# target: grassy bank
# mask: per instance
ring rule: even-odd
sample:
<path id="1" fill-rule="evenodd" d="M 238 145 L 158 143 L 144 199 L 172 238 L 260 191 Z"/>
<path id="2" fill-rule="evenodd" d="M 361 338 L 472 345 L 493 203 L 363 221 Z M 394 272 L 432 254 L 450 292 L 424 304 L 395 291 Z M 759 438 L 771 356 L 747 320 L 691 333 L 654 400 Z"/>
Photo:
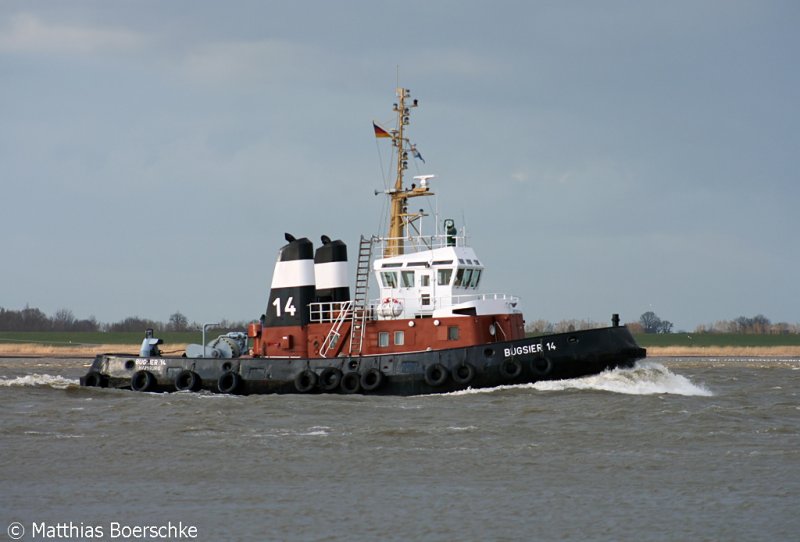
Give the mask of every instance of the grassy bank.
<path id="1" fill-rule="evenodd" d="M 634 334 L 636 341 L 642 346 L 648 349 L 648 357 L 689 357 L 702 356 L 723 357 L 727 356 L 750 357 L 800 357 L 800 335 L 764 335 L 728 334 Z"/>
<path id="2" fill-rule="evenodd" d="M 800 335 L 795 334 L 775 335 L 729 334 L 676 334 L 635 334 L 634 336 L 638 344 L 646 348 L 653 347 L 733 347 L 739 348 L 746 347 L 800 347 Z"/>
<path id="3" fill-rule="evenodd" d="M 141 332 L 0 332 L 0 355 L 9 356 L 92 356 L 96 354 L 113 352 L 126 353 L 137 353 L 145 334 Z M 165 332 L 155 334 L 165 342 L 161 347 L 162 353 L 181 355 L 188 343 L 200 343 L 203 335 L 198 331 L 190 332 Z M 212 328 L 207 333 L 207 341 L 226 331 Z"/>
<path id="4" fill-rule="evenodd" d="M 0 344 L 21 343 L 33 343 L 57 346 L 111 344 L 140 344 L 144 337 L 144 332 L 0 332 Z M 165 343 L 188 342 L 200 342 L 202 333 L 196 330 L 191 332 L 157 332 L 156 336 L 163 339 Z M 215 336 L 219 335 L 219 330 L 213 329 L 206 333 Z"/>

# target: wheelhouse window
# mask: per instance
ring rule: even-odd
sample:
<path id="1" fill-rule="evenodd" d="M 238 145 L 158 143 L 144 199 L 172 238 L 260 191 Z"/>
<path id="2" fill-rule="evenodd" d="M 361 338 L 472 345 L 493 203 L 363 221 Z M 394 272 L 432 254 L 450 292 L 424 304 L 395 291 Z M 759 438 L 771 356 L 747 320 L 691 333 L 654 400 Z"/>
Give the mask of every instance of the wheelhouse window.
<path id="1" fill-rule="evenodd" d="M 400 346 L 404 345 L 404 331 L 400 330 L 401 331 L 395 331 L 394 334 L 394 343 L 396 346 Z"/>
<path id="2" fill-rule="evenodd" d="M 430 285 L 430 275 L 427 273 L 425 273 L 420 275 L 420 286 L 425 287 L 429 287 Z"/>
<path id="3" fill-rule="evenodd" d="M 481 270 L 476 268 L 473 272 L 470 285 L 471 288 L 477 288 L 478 285 L 480 281 L 481 274 Z"/>
<path id="4" fill-rule="evenodd" d="M 437 272 L 437 284 L 441 286 L 448 285 L 450 281 L 452 274 L 452 269 L 448 268 L 446 269 L 439 269 Z"/>
<path id="5" fill-rule="evenodd" d="M 396 272 L 389 272 L 385 271 L 381 273 L 381 280 L 384 287 L 389 288 L 397 288 L 397 279 Z"/>
<path id="6" fill-rule="evenodd" d="M 413 288 L 415 283 L 414 278 L 415 271 L 401 271 L 401 284 L 403 288 Z"/>
<path id="7" fill-rule="evenodd" d="M 464 274 L 461 285 L 464 288 L 468 288 L 470 287 L 471 279 L 473 275 L 473 269 L 469 268 L 464 270 Z"/>
<path id="8" fill-rule="evenodd" d="M 473 268 L 459 268 L 456 273 L 456 276 L 453 283 L 454 287 L 460 287 L 466 289 L 473 288 L 471 289 L 477 288 L 481 275 L 482 270 Z"/>
<path id="9" fill-rule="evenodd" d="M 378 335 L 378 347 L 384 348 L 389 346 L 389 332 L 379 332 Z"/>

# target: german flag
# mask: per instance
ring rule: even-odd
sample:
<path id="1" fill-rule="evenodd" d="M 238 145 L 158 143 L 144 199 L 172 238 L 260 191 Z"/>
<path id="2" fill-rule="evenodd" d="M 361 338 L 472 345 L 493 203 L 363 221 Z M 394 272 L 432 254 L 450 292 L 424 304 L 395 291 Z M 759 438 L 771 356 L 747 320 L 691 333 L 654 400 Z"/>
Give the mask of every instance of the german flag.
<path id="1" fill-rule="evenodd" d="M 374 122 L 373 123 L 374 133 L 376 138 L 390 138 L 391 134 L 381 127 Z"/>

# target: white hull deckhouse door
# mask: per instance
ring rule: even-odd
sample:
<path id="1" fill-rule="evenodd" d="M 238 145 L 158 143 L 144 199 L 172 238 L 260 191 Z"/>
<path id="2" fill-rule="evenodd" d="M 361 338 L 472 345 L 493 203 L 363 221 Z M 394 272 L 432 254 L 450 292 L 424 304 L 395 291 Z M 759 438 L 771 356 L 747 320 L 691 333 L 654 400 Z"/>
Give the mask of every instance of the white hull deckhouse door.
<path id="1" fill-rule="evenodd" d="M 420 315 L 431 315 L 434 308 L 435 298 L 435 278 L 433 270 L 429 269 L 417 270 L 417 280 L 418 284 L 417 291 L 418 298 L 416 301 L 418 305 Z"/>

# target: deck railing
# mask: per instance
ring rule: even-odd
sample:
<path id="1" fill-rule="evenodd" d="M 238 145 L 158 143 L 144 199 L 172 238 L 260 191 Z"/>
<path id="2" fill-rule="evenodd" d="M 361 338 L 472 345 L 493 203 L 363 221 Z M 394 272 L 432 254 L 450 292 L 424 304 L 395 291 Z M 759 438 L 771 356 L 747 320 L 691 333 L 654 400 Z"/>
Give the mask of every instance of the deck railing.
<path id="1" fill-rule="evenodd" d="M 370 300 L 367 306 L 367 320 L 374 320 L 379 305 L 396 300 L 405 306 L 412 300 L 415 312 L 423 314 L 451 306 L 472 301 L 501 300 L 515 306 L 519 303 L 519 297 L 503 293 L 478 293 L 439 297 L 431 299 L 431 304 L 420 306 L 418 297 L 393 296 L 389 298 L 381 298 Z M 343 302 L 318 302 L 309 304 L 311 323 L 317 323 L 334 322 L 345 311 L 344 318 L 348 319 L 352 317 L 352 305 L 350 301 Z"/>
<path id="2" fill-rule="evenodd" d="M 388 247 L 397 245 L 401 240 L 407 253 L 419 252 L 447 247 L 461 247 L 466 246 L 466 235 L 454 235 L 438 234 L 436 235 L 408 235 L 404 237 L 382 237 L 376 238 L 376 244 L 382 254 Z"/>

